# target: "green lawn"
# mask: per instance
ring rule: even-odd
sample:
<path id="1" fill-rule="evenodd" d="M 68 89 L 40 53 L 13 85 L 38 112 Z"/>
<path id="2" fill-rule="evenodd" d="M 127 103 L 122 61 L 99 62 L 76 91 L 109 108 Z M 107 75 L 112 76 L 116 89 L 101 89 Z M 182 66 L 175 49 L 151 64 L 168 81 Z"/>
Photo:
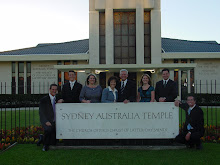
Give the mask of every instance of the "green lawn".
<path id="1" fill-rule="evenodd" d="M 180 165 L 208 165 L 206 164 L 215 165 L 220 165 L 220 144 L 209 143 L 205 143 L 203 149 L 203 150 L 188 149 L 174 150 L 160 150 L 156 151 L 152 150 L 101 150 L 83 149 L 61 150 L 50 150 L 47 152 L 43 152 L 41 149 L 43 148 L 32 144 L 19 144 L 12 148 L 7 151 L 0 154 L 0 159 L 1 165 L 10 165 L 8 164 L 25 165 L 27 164 L 36 165 L 44 164 L 49 165 L 72 165 L 83 165 L 87 164 L 96 165 L 98 164 L 103 165 L 109 165 L 107 164 L 116 165 L 143 165 L 147 164 L 160 165 L 173 165 L 171 164 Z"/>
<path id="2" fill-rule="evenodd" d="M 0 129 L 5 129 L 5 112 L 6 114 L 6 129 L 9 130 L 12 128 L 19 127 L 20 124 L 20 127 L 26 127 L 34 125 L 34 126 L 38 126 L 40 125 L 39 112 L 38 110 L 33 110 L 33 108 L 29 109 L 28 107 L 26 110 L 21 110 L 17 109 L 16 111 L 14 110 L 5 111 L 3 108 L 1 112 L 0 110 Z M 20 117 L 20 121 L 19 123 L 19 119 Z M 16 118 L 16 123 L 15 121 Z"/>
<path id="3" fill-rule="evenodd" d="M 209 108 L 202 108 L 204 115 L 204 123 L 209 125 L 212 124 L 210 125 L 215 125 L 216 127 L 216 122 L 219 127 L 220 125 L 220 108 L 213 108 L 207 107 Z M 185 111 L 180 109 L 179 112 L 179 119 L 180 123 L 182 122 L 180 121 L 185 122 Z M 181 112 L 182 114 L 182 121 L 181 118 Z"/>

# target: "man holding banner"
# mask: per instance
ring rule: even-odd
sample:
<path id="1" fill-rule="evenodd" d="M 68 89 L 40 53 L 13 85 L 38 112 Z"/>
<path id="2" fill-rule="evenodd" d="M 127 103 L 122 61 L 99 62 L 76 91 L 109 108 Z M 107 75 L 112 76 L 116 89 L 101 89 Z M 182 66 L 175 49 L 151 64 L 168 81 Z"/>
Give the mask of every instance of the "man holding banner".
<path id="1" fill-rule="evenodd" d="M 76 73 L 73 71 L 69 71 L 68 75 L 69 77 L 69 81 L 63 85 L 62 92 L 62 98 L 63 99 L 59 100 L 59 104 L 60 102 L 69 103 L 80 103 L 79 98 L 80 93 L 82 88 L 82 85 L 75 80 L 76 78 Z"/>
<path id="2" fill-rule="evenodd" d="M 40 102 L 39 109 L 40 121 L 44 129 L 44 144 L 43 151 L 47 151 L 49 149 L 49 145 L 55 145 L 56 143 L 56 130 L 55 125 L 56 113 L 55 108 L 56 100 L 57 86 L 56 84 L 51 84 L 50 87 L 49 91 L 49 95 L 46 96 L 41 99 Z"/>
<path id="3" fill-rule="evenodd" d="M 178 92 L 177 88 L 177 84 L 172 80 L 168 78 L 170 77 L 169 69 L 166 68 L 162 70 L 162 74 L 163 80 L 159 81 L 156 83 L 155 92 L 155 98 L 157 102 L 173 102 L 177 96 Z"/>
<path id="4" fill-rule="evenodd" d="M 184 110 L 185 110 L 186 114 L 186 119 L 184 127 L 183 132 L 176 136 L 175 141 L 179 143 L 186 144 L 189 148 L 193 148 L 195 144 L 196 145 L 196 149 L 202 149 L 200 138 L 204 136 L 204 121 L 203 112 L 201 108 L 197 105 L 196 104 L 196 100 L 194 96 L 188 96 L 187 99 L 187 103 L 184 104 L 177 100 L 174 102 L 176 107 L 177 106 L 178 106 Z"/>
<path id="5" fill-rule="evenodd" d="M 118 102 L 122 102 L 126 103 L 131 102 L 135 102 L 136 100 L 136 89 L 135 85 L 132 81 L 127 79 L 128 77 L 128 71 L 125 69 L 121 69 L 120 71 L 120 75 L 119 75 L 121 79 L 121 83 L 120 81 L 116 86 L 117 91 L 118 89 Z"/>

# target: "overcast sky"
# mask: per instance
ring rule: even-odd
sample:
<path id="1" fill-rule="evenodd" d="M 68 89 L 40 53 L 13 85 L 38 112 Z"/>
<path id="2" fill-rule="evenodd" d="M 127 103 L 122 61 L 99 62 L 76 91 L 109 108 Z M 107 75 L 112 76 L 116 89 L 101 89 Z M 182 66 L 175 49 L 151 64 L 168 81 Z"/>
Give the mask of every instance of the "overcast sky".
<path id="1" fill-rule="evenodd" d="M 4 51 L 24 48 L 33 47 L 40 43 L 55 43 L 71 41 L 89 38 L 89 0 L 0 0 L 0 51 Z M 220 43 L 220 0 L 161 0 L 161 11 L 162 19 L 161 36 L 163 37 L 190 40 L 214 40 Z"/>

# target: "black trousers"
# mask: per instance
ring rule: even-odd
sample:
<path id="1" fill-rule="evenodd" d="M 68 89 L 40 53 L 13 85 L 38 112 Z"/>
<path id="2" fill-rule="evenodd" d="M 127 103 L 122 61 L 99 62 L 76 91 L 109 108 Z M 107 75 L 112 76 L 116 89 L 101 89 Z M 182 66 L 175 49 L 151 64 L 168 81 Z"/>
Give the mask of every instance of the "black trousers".
<path id="1" fill-rule="evenodd" d="M 191 133 L 190 140 L 188 141 L 185 140 L 185 137 L 188 132 L 183 132 L 176 136 L 175 141 L 178 143 L 180 143 L 188 145 L 194 145 L 198 146 L 202 143 L 201 142 L 200 140 L 201 136 L 200 132 L 197 132 Z"/>
<path id="2" fill-rule="evenodd" d="M 51 123 L 52 125 L 53 126 L 48 126 L 44 125 L 43 128 L 44 126 L 44 145 L 47 146 L 52 145 L 56 145 L 56 128 L 55 123 Z"/>

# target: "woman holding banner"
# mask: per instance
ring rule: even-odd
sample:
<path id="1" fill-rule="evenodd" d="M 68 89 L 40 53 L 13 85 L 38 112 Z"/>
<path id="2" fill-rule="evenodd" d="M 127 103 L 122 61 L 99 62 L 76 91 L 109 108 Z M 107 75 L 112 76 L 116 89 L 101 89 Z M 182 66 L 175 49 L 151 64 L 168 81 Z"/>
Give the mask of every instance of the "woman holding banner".
<path id="1" fill-rule="evenodd" d="M 97 83 L 97 79 L 95 75 L 93 74 L 89 74 L 89 76 L 87 78 L 86 82 L 87 86 L 86 84 L 82 89 L 80 94 L 79 99 L 82 103 L 99 103 L 101 100 L 102 89 L 101 86 L 96 84 Z"/>
<path id="2" fill-rule="evenodd" d="M 115 76 L 113 76 L 109 78 L 108 81 L 108 87 L 104 89 L 102 93 L 102 97 L 101 101 L 102 103 L 106 103 L 117 102 L 118 98 L 118 92 L 116 88 L 115 89 L 116 85 L 117 79 Z"/>
<path id="3" fill-rule="evenodd" d="M 141 83 L 141 87 L 138 88 L 138 91 L 137 102 L 154 102 L 155 98 L 155 93 L 154 88 L 155 87 L 151 86 L 151 79 L 149 75 L 147 74 L 143 74 L 141 78 L 140 85 Z"/>

